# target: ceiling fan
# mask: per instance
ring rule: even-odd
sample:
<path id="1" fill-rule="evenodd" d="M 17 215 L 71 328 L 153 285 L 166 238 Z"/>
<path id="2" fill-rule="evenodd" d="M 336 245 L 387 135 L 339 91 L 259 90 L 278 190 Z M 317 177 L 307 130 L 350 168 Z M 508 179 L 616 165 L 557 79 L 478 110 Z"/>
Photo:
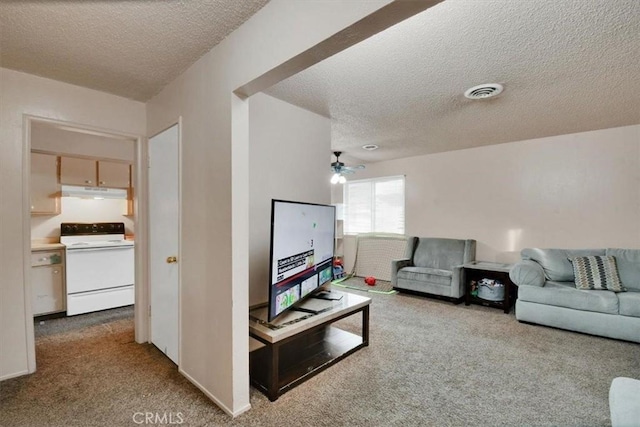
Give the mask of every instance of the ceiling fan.
<path id="1" fill-rule="evenodd" d="M 339 156 L 343 153 L 339 151 L 334 151 L 333 153 L 337 160 L 331 163 L 331 168 L 333 175 L 331 179 L 331 183 L 335 184 L 339 183 L 342 184 L 346 182 L 346 178 L 342 175 L 351 174 L 358 170 L 364 169 L 365 167 L 363 164 L 350 167 L 345 165 L 344 163 L 339 160 Z"/>

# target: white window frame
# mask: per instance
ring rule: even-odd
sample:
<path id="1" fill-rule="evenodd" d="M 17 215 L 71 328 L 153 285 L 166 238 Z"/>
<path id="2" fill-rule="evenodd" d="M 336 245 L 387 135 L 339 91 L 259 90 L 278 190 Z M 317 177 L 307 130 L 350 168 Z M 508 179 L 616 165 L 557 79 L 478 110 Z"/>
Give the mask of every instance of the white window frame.
<path id="1" fill-rule="evenodd" d="M 370 209 L 371 221 L 371 228 L 373 228 L 375 224 L 375 216 L 376 212 L 375 205 L 375 184 L 380 182 L 402 180 L 402 213 L 403 217 L 402 230 L 399 234 L 404 234 L 406 230 L 406 175 L 395 175 L 382 177 L 347 181 L 343 186 L 344 226 L 344 235 L 356 235 L 360 233 L 350 230 L 348 207 L 349 202 L 347 194 L 348 185 L 362 183 L 371 183 L 371 205 Z M 379 231 L 371 229 L 369 232 L 378 233 L 389 233 L 389 231 Z"/>

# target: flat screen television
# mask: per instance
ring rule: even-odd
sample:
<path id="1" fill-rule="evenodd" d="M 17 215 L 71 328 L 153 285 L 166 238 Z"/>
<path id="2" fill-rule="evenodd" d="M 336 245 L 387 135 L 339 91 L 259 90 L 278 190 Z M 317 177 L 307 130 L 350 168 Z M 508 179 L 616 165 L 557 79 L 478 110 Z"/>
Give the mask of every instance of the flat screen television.
<path id="1" fill-rule="evenodd" d="M 270 322 L 308 297 L 331 281 L 333 272 L 335 225 L 335 206 L 280 200 L 272 200 L 271 213 L 270 266 L 270 279 L 268 321 Z"/>

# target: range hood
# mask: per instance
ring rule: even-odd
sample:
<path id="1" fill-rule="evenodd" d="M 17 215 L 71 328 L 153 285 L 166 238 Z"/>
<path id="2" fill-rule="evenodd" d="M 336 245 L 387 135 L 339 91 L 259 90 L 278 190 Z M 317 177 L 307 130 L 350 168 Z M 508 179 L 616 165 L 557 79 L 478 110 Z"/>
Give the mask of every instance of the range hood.
<path id="1" fill-rule="evenodd" d="M 61 195 L 64 197 L 72 197 L 98 199 L 127 199 L 127 189 L 121 189 L 98 187 L 89 187 L 79 186 L 61 185 Z"/>

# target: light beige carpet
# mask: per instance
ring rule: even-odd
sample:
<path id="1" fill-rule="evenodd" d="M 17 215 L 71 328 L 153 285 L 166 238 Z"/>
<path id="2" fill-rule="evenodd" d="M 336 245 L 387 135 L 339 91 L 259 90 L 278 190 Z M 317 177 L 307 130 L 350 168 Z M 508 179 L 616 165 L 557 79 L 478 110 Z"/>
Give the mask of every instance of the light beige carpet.
<path id="1" fill-rule="evenodd" d="M 382 426 L 609 426 L 608 390 L 612 379 L 617 376 L 640 377 L 640 345 L 516 322 L 514 314 L 506 315 L 500 310 L 474 305 L 468 307 L 406 294 L 386 295 L 362 293 L 372 298 L 370 346 L 355 353 L 272 402 L 252 387 L 250 411 L 232 420 L 178 373 L 175 365 L 153 346 L 136 344 L 133 339 L 133 322 L 129 313 L 105 315 L 101 320 L 63 319 L 36 326 L 38 371 L 32 375 L 0 382 L 0 427 L 38 426 L 138 426 L 133 417 L 140 412 L 173 415 L 174 426 L 180 412 L 184 426 Z M 344 329 L 359 332 L 360 315 L 339 322 Z"/>

